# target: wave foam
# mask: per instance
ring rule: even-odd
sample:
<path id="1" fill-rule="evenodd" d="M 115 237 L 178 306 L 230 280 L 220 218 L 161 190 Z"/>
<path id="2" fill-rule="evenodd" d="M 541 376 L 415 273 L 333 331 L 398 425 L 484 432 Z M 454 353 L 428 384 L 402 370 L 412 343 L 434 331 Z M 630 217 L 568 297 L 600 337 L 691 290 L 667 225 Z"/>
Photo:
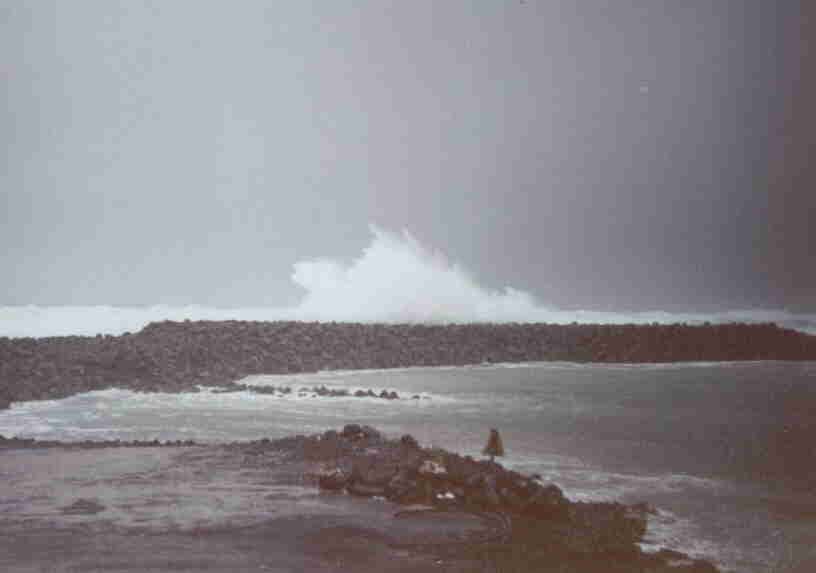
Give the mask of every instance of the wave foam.
<path id="1" fill-rule="evenodd" d="M 734 563 L 737 559 L 737 555 L 729 555 L 721 545 L 705 538 L 698 524 L 687 518 L 682 518 L 667 510 L 658 508 L 656 513 L 647 516 L 647 532 L 639 546 L 646 553 L 656 553 L 664 549 L 679 551 L 694 559 L 705 559 L 713 561 L 721 568 L 727 571 L 734 571 Z"/>
<path id="2" fill-rule="evenodd" d="M 816 334 L 816 314 L 796 314 L 782 310 L 736 310 L 712 314 L 653 311 L 631 313 L 560 309 L 542 304 L 529 293 L 509 287 L 499 290 L 487 289 L 480 285 L 459 265 L 449 262 L 442 253 L 424 246 L 407 232 L 393 233 L 372 227 L 372 241 L 352 263 L 326 259 L 301 261 L 294 265 L 292 281 L 306 291 L 301 303 L 291 307 L 216 308 L 193 305 L 179 307 L 163 305 L 138 307 L 94 306 L 0 306 L 0 336 L 21 337 L 110 334 L 139 330 L 150 322 L 165 320 L 311 320 L 324 321 L 430 323 L 469 322 L 626 323 L 774 322 L 801 331 Z"/>
<path id="3" fill-rule="evenodd" d="M 491 291 L 480 286 L 460 266 L 450 263 L 441 252 L 427 249 L 405 231 L 400 235 L 372 228 L 373 240 L 358 259 L 347 265 L 331 260 L 306 261 L 296 264 L 292 279 L 308 292 L 297 309 L 297 315 L 308 319 L 407 322 L 527 321 L 538 311 L 533 296 L 511 288 L 500 291 Z"/>

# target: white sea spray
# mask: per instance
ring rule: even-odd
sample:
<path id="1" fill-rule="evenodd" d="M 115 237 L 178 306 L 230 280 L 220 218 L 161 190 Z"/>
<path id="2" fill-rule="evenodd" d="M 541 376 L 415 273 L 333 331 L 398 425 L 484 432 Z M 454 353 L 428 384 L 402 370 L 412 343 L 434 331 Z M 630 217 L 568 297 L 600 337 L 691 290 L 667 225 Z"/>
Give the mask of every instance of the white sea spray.
<path id="1" fill-rule="evenodd" d="M 219 308 L 197 305 L 178 306 L 160 305 L 136 306 L 0 306 L 0 336 L 35 337 L 70 335 L 119 334 L 139 330 L 151 322 L 165 320 L 285 320 L 407 323 L 542 322 L 558 324 L 581 323 L 675 323 L 774 322 L 793 329 L 816 334 L 816 315 L 795 313 L 778 309 L 738 309 L 715 313 L 680 313 L 663 311 L 619 312 L 558 308 L 538 300 L 530 293 L 511 287 L 492 289 L 484 287 L 462 266 L 449 260 L 440 252 L 423 245 L 407 232 L 395 233 L 372 227 L 372 240 L 352 262 L 324 258 L 295 262 L 291 279 L 304 293 L 300 303 L 286 307 L 251 307 Z"/>

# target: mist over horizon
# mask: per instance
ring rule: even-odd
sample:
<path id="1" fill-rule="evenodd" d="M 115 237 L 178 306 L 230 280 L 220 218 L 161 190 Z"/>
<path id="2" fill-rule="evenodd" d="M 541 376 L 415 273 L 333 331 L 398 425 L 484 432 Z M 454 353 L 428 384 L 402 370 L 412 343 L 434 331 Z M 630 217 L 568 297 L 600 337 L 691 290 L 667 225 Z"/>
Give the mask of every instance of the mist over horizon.
<path id="1" fill-rule="evenodd" d="M 480 2 L 381 2 L 272 4 L 258 0 L 206 5 L 189 0 L 155 3 L 35 0 L 0 7 L 0 160 L 0 331 L 17 331 L 26 311 L 34 332 L 55 320 L 25 308 L 115 307 L 137 326 L 149 315 L 144 308 L 261 309 L 266 313 L 333 320 L 616 320 L 630 317 L 779 316 L 787 323 L 816 315 L 815 163 L 810 160 L 814 93 L 813 2 L 671 0 Z M 370 237 L 370 222 L 390 231 Z"/>

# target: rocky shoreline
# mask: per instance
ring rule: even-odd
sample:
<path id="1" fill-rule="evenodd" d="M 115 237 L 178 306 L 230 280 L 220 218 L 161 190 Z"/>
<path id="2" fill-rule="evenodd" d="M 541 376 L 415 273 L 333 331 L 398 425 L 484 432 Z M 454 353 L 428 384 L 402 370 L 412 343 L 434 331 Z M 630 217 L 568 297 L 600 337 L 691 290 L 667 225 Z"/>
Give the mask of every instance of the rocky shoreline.
<path id="1" fill-rule="evenodd" d="M 459 519 L 470 516 L 483 524 L 480 534 L 453 541 L 446 536 L 425 538 L 421 545 L 394 539 L 386 540 L 386 546 L 429 558 L 431 563 L 443 560 L 451 570 L 530 571 L 550 570 L 596 572 L 631 571 L 717 573 L 713 564 L 669 550 L 645 554 L 638 546 L 646 531 L 648 514 L 653 510 L 645 504 L 626 506 L 618 503 L 569 501 L 555 484 L 544 484 L 538 476 L 526 476 L 493 462 L 477 460 L 437 448 L 423 448 L 411 435 L 391 440 L 372 427 L 349 424 L 339 430 L 330 430 L 320 434 L 217 445 L 197 445 L 187 442 L 110 442 L 82 443 L 38 442 L 31 440 L 0 439 L 0 449 L 94 449 L 118 447 L 195 446 L 195 460 L 211 460 L 213 471 L 268 472 L 298 475 L 297 481 L 332 495 L 383 500 L 391 505 L 394 519 L 418 516 L 425 520 L 424 530 L 433 531 L 434 520 Z M 61 508 L 63 515 L 103 515 L 106 507 L 100 500 L 80 498 Z M 314 538 L 325 541 L 325 531 L 315 531 Z M 357 533 L 374 537 L 375 531 Z"/>
<path id="2" fill-rule="evenodd" d="M 60 448 L 66 449 L 89 450 L 107 448 L 169 447 L 189 447 L 201 445 L 192 440 L 173 440 L 169 441 L 149 440 L 135 440 L 131 441 L 115 440 L 86 440 L 74 442 L 67 442 L 56 440 L 39 440 L 31 438 L 24 438 L 14 437 L 8 438 L 0 434 L 0 451 L 18 449 L 37 449 Z"/>
<path id="3" fill-rule="evenodd" d="M 491 461 L 479 461 L 437 448 L 422 448 L 412 436 L 404 435 L 398 440 L 388 440 L 372 427 L 348 424 L 339 432 L 331 430 L 319 435 L 280 440 L 261 446 L 295 452 L 295 456 L 325 462 L 317 477 L 321 489 L 365 497 L 377 497 L 402 505 L 426 507 L 432 511 L 461 511 L 492 515 L 498 525 L 489 550 L 495 570 L 541 571 L 556 567 L 560 570 L 601 571 L 660 571 L 717 572 L 711 563 L 668 550 L 653 554 L 643 553 L 638 546 L 646 531 L 646 515 L 655 510 L 645 504 L 630 506 L 607 502 L 571 502 L 555 484 L 543 484 L 539 476 L 526 476 Z"/>
<path id="4" fill-rule="evenodd" d="M 816 337 L 770 324 L 676 325 L 630 325 L 472 324 L 429 325 L 278 322 L 166 322 L 152 323 L 139 332 L 117 336 L 29 338 L 0 338 L 0 410 L 17 401 L 61 398 L 78 393 L 113 387 L 142 391 L 191 392 L 199 385 L 224 386 L 250 375 L 309 372 L 337 369 L 373 369 L 418 366 L 466 365 L 491 362 L 563 361 L 586 362 L 662 362 L 748 360 L 816 360 Z"/>

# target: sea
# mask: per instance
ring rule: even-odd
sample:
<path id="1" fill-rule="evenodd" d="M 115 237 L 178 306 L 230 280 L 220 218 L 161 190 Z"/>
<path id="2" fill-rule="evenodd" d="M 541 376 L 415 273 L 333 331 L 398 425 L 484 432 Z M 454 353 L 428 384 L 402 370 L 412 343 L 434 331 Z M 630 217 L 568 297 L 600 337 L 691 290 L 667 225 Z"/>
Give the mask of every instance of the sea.
<path id="1" fill-rule="evenodd" d="M 392 437 L 411 433 L 423 446 L 436 446 L 478 457 L 492 427 L 500 431 L 506 451 L 501 464 L 557 484 L 570 499 L 578 501 L 608 500 L 628 503 L 645 502 L 653 508 L 642 548 L 648 552 L 668 548 L 711 560 L 727 571 L 756 572 L 816 571 L 816 362 L 736 362 L 635 365 L 554 363 L 490 364 L 462 367 L 322 372 L 310 374 L 249 377 L 244 384 L 292 388 L 290 393 L 218 392 L 208 389 L 186 394 L 142 393 L 113 389 L 86 393 L 59 400 L 18 403 L 0 414 L 0 435 L 44 439 L 77 440 L 189 439 L 214 443 L 320 432 L 352 422 L 372 425 Z M 329 389 L 397 391 L 399 399 L 318 396 L 312 389 L 322 386 Z"/>

